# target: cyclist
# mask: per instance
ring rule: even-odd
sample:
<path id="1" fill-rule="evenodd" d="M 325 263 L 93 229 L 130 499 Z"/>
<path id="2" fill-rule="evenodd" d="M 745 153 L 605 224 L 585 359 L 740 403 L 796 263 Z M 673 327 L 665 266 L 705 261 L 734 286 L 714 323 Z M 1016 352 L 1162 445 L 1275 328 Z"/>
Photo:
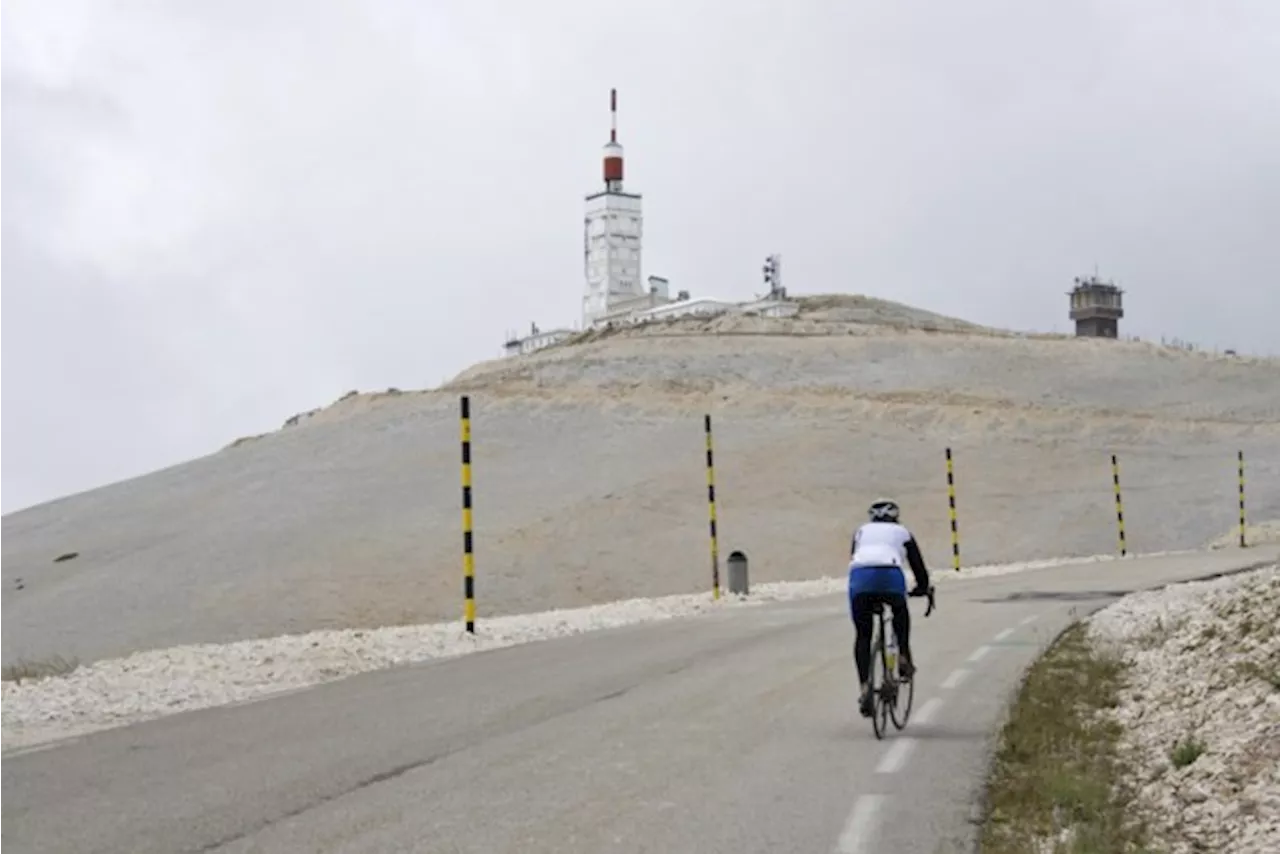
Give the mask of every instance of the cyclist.
<path id="1" fill-rule="evenodd" d="M 874 610 L 888 604 L 892 610 L 892 623 L 901 653 L 899 670 L 901 679 L 908 680 L 914 675 L 915 669 L 909 646 L 910 623 L 905 576 L 902 567 L 909 565 L 917 585 L 910 595 L 917 595 L 929 589 L 929 574 L 914 535 L 899 522 L 900 509 L 893 500 L 878 499 L 868 508 L 869 521 L 858 528 L 853 535 L 848 583 L 850 610 L 856 633 L 854 656 L 860 683 L 860 713 L 865 717 L 872 715 L 872 700 L 870 688 L 871 640 Z"/>

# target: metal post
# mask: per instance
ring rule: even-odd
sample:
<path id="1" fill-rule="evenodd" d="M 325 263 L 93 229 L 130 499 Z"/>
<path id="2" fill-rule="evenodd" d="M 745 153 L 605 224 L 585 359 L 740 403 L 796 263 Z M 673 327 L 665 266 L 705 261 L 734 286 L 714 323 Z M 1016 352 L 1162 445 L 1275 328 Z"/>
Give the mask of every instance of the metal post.
<path id="1" fill-rule="evenodd" d="M 461 463 L 463 548 L 464 590 L 464 615 L 466 632 L 474 634 L 476 610 L 475 603 L 472 501 L 470 406 L 469 396 L 463 395 L 461 399 Z"/>
<path id="2" fill-rule="evenodd" d="M 1125 556 L 1127 552 L 1119 473 L 1117 456 L 1112 454 L 1111 459 L 1119 539 L 1120 556 Z"/>
<path id="3" fill-rule="evenodd" d="M 960 554 L 958 532 L 952 449 L 948 447 L 945 451 L 946 461 L 946 472 L 948 492 L 949 513 L 953 563 L 954 571 L 960 572 Z"/>
<path id="4" fill-rule="evenodd" d="M 1246 533 L 1245 477 L 1244 470 L 1244 458 L 1243 449 L 1238 452 L 1238 490 L 1239 512 L 1239 543 L 1241 548 L 1247 548 Z"/>
<path id="5" fill-rule="evenodd" d="M 709 506 L 709 525 L 713 594 L 713 599 L 718 599 L 720 595 L 717 532 L 716 505 L 712 436 L 711 415 L 706 413 L 704 420 L 706 447 L 707 491 Z"/>

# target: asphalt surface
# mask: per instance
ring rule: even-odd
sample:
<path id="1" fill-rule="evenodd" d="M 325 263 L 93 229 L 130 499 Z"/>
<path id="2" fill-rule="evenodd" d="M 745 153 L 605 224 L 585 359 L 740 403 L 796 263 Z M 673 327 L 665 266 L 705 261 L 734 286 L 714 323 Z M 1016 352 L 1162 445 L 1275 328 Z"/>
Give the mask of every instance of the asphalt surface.
<path id="1" fill-rule="evenodd" d="M 852 632 L 841 597 L 780 604 L 550 641 L 358 677 L 245 705 L 200 711 L 99 733 L 8 756 L 3 761 L 3 838 L 7 852 L 603 852 L 943 852 L 972 850 L 990 742 L 1024 667 L 1072 620 L 1132 591 L 1276 560 L 1272 547 L 1069 567 L 939 584 L 938 610 L 925 621 L 922 600 L 912 600 L 913 638 L 919 669 L 912 719 L 905 730 L 875 741 L 869 721 L 857 716 L 851 653 Z"/>

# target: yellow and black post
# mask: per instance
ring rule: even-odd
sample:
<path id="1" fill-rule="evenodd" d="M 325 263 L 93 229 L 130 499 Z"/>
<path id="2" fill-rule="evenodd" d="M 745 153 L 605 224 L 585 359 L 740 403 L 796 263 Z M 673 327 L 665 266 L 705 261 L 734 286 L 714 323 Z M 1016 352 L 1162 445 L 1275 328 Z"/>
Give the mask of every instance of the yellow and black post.
<path id="1" fill-rule="evenodd" d="M 1125 556 L 1127 552 L 1122 503 L 1118 461 L 1116 454 L 1111 454 L 1111 460 L 1118 527 L 1120 556 Z"/>
<path id="2" fill-rule="evenodd" d="M 716 507 L 711 414 L 705 414 L 704 421 L 706 448 L 707 491 L 709 506 L 709 526 L 713 595 L 713 599 L 718 599 L 720 595 Z"/>
<path id="3" fill-rule="evenodd" d="M 475 603 L 472 500 L 470 407 L 469 396 L 463 395 L 461 399 L 461 465 L 463 545 L 464 591 L 465 602 L 464 613 L 466 632 L 474 634 L 476 611 Z"/>
<path id="4" fill-rule="evenodd" d="M 1238 452 L 1238 491 L 1239 513 L 1239 543 L 1242 548 L 1247 547 L 1246 534 L 1245 476 L 1244 471 L 1244 458 L 1243 449 Z"/>
<path id="5" fill-rule="evenodd" d="M 946 462 L 946 473 L 948 493 L 949 511 L 953 565 L 955 571 L 960 572 L 960 555 L 958 531 L 952 450 L 948 446 L 945 450 Z"/>

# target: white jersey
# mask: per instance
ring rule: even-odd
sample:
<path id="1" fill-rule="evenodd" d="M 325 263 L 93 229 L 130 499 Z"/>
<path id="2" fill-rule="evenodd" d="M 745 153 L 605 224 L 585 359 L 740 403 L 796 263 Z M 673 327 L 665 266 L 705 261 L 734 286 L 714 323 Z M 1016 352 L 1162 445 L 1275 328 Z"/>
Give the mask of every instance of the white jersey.
<path id="1" fill-rule="evenodd" d="M 887 567 L 892 566 L 906 569 L 909 565 L 906 548 L 908 542 L 914 538 L 907 528 L 900 524 L 887 522 L 869 522 L 859 527 L 854 537 L 854 550 L 849 567 Z"/>

